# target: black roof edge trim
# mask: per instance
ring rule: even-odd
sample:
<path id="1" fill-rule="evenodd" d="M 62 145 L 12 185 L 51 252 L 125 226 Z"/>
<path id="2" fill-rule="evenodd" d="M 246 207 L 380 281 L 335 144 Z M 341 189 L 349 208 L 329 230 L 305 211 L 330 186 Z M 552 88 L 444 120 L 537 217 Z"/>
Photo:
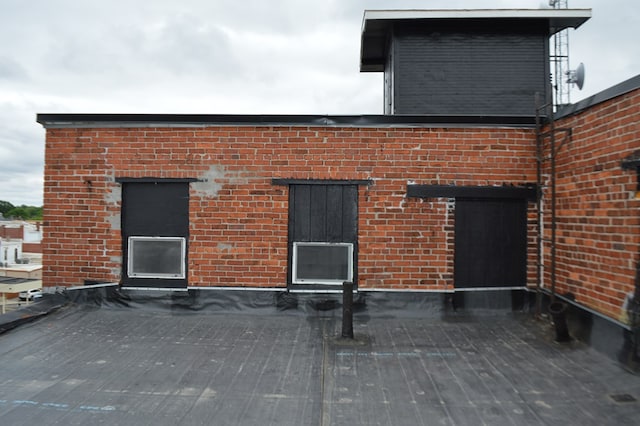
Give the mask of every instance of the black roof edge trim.
<path id="1" fill-rule="evenodd" d="M 342 180 L 320 179 L 293 179 L 274 178 L 272 181 L 272 185 L 280 185 L 284 186 L 293 185 L 324 185 L 328 184 L 335 185 L 371 185 L 373 182 L 373 180 Z"/>
<path id="2" fill-rule="evenodd" d="M 640 74 L 611 87 L 573 104 L 571 104 L 560 106 L 558 111 L 555 115 L 554 119 L 561 119 L 581 112 L 592 107 L 593 106 L 607 101 L 637 89 L 640 89 Z"/>
<path id="3" fill-rule="evenodd" d="M 199 182 L 203 180 L 193 178 L 171 178 L 149 177 L 134 178 L 132 177 L 116 177 L 114 182 L 121 183 L 184 183 Z"/>
<path id="4" fill-rule="evenodd" d="M 528 184 L 525 186 L 465 186 L 443 185 L 429 185 L 407 184 L 407 197 L 420 198 L 464 198 L 519 199 L 525 199 L 529 201 L 535 201 L 537 197 L 537 189 L 535 184 Z"/>
<path id="5" fill-rule="evenodd" d="M 170 125 L 185 126 L 225 125 L 280 126 L 338 126 L 361 127 L 407 126 L 442 125 L 470 125 L 535 127 L 535 115 L 527 116 L 483 115 L 301 115 L 232 115 L 184 114 L 96 114 L 38 113 L 36 121 L 46 127 L 68 128 L 81 127 L 124 127 L 129 126 L 166 127 Z"/>

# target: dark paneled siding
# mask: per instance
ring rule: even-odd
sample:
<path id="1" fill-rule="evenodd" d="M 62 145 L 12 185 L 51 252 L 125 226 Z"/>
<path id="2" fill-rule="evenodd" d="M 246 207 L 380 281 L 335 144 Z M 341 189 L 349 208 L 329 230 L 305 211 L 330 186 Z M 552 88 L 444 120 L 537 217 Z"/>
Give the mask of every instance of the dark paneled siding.
<path id="1" fill-rule="evenodd" d="M 394 32 L 394 89 L 393 98 L 396 114 L 499 115 L 535 115 L 535 92 L 548 96 L 549 88 L 548 40 L 542 28 L 535 25 L 523 28 L 504 23 L 490 28 L 483 25 L 470 23 L 462 27 L 430 25 L 429 29 L 407 26 L 396 28 Z"/>

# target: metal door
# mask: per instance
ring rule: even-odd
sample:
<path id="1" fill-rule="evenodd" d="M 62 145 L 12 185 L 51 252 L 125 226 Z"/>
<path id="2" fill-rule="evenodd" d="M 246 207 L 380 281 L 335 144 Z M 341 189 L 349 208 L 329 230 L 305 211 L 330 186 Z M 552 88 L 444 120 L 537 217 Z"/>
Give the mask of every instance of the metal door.
<path id="1" fill-rule="evenodd" d="M 526 285 L 527 235 L 527 202 L 523 199 L 456 199 L 455 212 L 455 237 L 454 282 L 456 288 L 491 287 L 517 287 Z"/>

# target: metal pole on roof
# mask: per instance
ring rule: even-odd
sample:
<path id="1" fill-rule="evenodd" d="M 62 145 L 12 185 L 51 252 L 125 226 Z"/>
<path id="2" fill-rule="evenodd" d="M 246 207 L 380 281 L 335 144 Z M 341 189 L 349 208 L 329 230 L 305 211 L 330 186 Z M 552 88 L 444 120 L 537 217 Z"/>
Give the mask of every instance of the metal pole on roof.
<path id="1" fill-rule="evenodd" d="M 353 282 L 343 282 L 343 304 L 342 327 L 342 332 L 341 334 L 342 338 L 352 339 L 354 338 L 353 323 Z"/>

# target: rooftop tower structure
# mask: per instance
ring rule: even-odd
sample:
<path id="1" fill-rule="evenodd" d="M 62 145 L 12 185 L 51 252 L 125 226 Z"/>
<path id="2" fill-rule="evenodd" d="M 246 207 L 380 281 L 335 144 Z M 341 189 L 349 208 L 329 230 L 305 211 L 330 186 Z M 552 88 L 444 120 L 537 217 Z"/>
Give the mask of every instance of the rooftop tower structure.
<path id="1" fill-rule="evenodd" d="M 384 113 L 388 115 L 426 115 L 459 116 L 462 123 L 467 117 L 488 116 L 509 117 L 516 116 L 534 118 L 536 93 L 545 104 L 552 100 L 549 37 L 568 28 L 577 28 L 591 17 L 591 9 L 544 9 L 528 10 L 505 9 L 501 10 L 367 10 L 364 14 L 361 36 L 360 72 L 384 72 Z"/>

